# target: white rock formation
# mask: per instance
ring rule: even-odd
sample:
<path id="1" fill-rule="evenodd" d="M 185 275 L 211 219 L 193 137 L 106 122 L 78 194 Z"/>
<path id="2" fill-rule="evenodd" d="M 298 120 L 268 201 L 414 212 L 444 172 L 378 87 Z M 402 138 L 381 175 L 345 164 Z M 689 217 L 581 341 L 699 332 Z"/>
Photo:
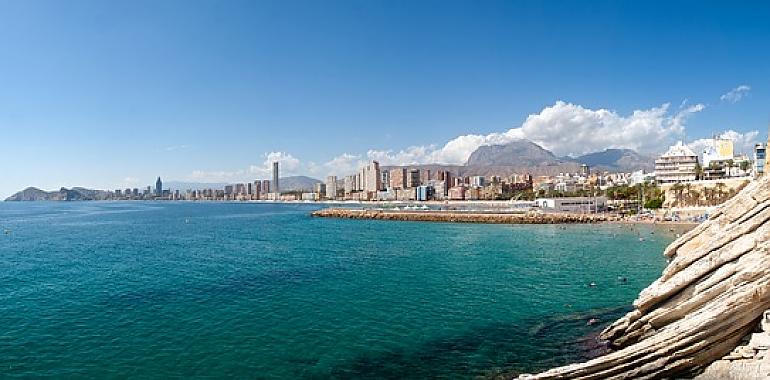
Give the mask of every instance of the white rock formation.
<path id="1" fill-rule="evenodd" d="M 600 337 L 618 350 L 586 362 L 557 368 L 536 375 L 521 375 L 522 379 L 643 379 L 682 377 L 701 372 L 710 364 L 730 353 L 755 329 L 765 310 L 770 308 L 770 206 L 770 176 L 751 183 L 733 198 L 718 208 L 709 219 L 669 245 L 663 253 L 672 259 L 661 277 L 640 293 L 633 310 L 603 331 Z M 766 338 L 755 338 L 754 354 L 767 343 Z M 753 375 L 747 376 L 740 379 L 754 379 Z M 701 376 L 709 376 L 706 370 Z"/>

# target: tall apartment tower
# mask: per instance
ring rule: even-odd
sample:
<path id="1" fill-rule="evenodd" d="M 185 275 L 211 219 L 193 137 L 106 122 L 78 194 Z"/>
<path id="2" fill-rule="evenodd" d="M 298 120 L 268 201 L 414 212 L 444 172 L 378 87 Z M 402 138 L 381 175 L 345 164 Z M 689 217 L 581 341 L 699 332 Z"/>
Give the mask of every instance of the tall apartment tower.
<path id="1" fill-rule="evenodd" d="M 155 192 L 157 197 L 158 196 L 162 196 L 163 194 L 162 182 L 160 177 L 158 177 L 156 181 Z"/>
<path id="2" fill-rule="evenodd" d="M 272 183 L 273 191 L 274 193 L 278 193 L 280 192 L 279 181 L 279 163 L 277 162 L 273 162 L 273 168 L 272 172 L 273 176 L 273 185 Z"/>
<path id="3" fill-rule="evenodd" d="M 337 177 L 335 176 L 328 176 L 326 180 L 326 198 L 332 200 L 336 199 L 337 193 Z"/>
<path id="4" fill-rule="evenodd" d="M 381 188 L 381 180 L 382 180 L 378 161 L 372 161 L 364 167 L 363 174 L 364 179 L 363 182 L 363 190 L 367 192 L 378 192 Z"/>
<path id="5" fill-rule="evenodd" d="M 390 170 L 390 187 L 394 189 L 405 189 L 407 186 L 407 168 L 398 168 Z"/>

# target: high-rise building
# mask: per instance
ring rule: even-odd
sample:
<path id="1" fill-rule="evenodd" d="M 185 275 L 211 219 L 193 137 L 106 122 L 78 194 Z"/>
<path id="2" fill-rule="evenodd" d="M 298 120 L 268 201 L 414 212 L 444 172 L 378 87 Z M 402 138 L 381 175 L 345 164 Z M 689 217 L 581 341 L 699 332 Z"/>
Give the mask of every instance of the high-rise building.
<path id="1" fill-rule="evenodd" d="M 158 177 L 156 181 L 155 191 L 155 195 L 160 197 L 161 196 L 163 195 L 163 191 L 162 182 L 160 177 Z"/>
<path id="2" fill-rule="evenodd" d="M 262 180 L 261 185 L 261 191 L 263 194 L 267 194 L 271 192 L 271 189 L 270 180 Z"/>
<path id="3" fill-rule="evenodd" d="M 336 199 L 337 193 L 337 177 L 335 176 L 328 176 L 326 180 L 326 198 L 333 200 Z"/>
<path id="4" fill-rule="evenodd" d="M 327 192 L 326 188 L 326 184 L 322 182 L 321 182 L 314 184 L 314 192 L 316 195 L 316 200 L 319 200 L 325 197 L 326 197 L 326 192 Z"/>
<path id="5" fill-rule="evenodd" d="M 352 193 L 357 190 L 356 189 L 356 183 L 355 185 L 356 179 L 356 175 L 349 175 L 344 177 L 344 194 L 347 195 Z"/>
<path id="6" fill-rule="evenodd" d="M 388 170 L 381 170 L 381 173 L 380 190 L 386 190 L 389 186 L 390 188 L 390 171 Z"/>
<path id="7" fill-rule="evenodd" d="M 362 175 L 363 179 L 363 183 L 362 190 L 366 192 L 378 192 L 381 188 L 381 176 L 379 167 L 379 163 L 376 161 L 372 161 L 364 167 Z"/>
<path id="8" fill-rule="evenodd" d="M 259 180 L 255 180 L 253 184 L 253 189 L 252 198 L 255 199 L 260 199 L 261 189 L 261 181 Z"/>
<path id="9" fill-rule="evenodd" d="M 701 162 L 704 168 L 709 167 L 712 161 L 717 162 L 731 160 L 734 158 L 734 147 L 733 140 L 716 136 L 709 140 L 704 148 Z"/>
<path id="10" fill-rule="evenodd" d="M 696 169 L 698 165 L 698 155 L 680 141 L 675 145 L 670 147 L 668 151 L 655 160 L 655 165 L 656 181 L 659 183 L 673 183 L 694 181 L 696 178 Z"/>
<path id="11" fill-rule="evenodd" d="M 428 169 L 420 169 L 420 185 L 422 185 L 431 179 L 431 171 Z"/>
<path id="12" fill-rule="evenodd" d="M 389 170 L 390 176 L 390 188 L 395 189 L 405 189 L 407 186 L 406 180 L 407 178 L 407 168 L 397 168 Z"/>
<path id="13" fill-rule="evenodd" d="M 272 186 L 273 188 L 273 192 L 278 193 L 280 193 L 279 178 L 279 163 L 277 162 L 273 162 L 273 182 Z"/>
<path id="14" fill-rule="evenodd" d="M 420 170 L 416 169 L 410 169 L 407 174 L 407 179 L 406 184 L 407 188 L 414 188 L 420 185 Z"/>
<path id="15" fill-rule="evenodd" d="M 485 178 L 482 176 L 474 176 L 470 177 L 470 185 L 478 187 L 484 187 L 485 185 Z"/>

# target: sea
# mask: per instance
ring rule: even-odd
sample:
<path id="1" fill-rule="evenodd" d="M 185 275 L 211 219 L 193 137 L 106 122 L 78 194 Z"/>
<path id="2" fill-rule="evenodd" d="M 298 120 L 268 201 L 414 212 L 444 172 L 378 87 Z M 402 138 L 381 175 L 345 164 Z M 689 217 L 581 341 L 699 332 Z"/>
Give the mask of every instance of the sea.
<path id="1" fill-rule="evenodd" d="M 576 225 L 490 225 L 313 218 L 310 213 L 322 206 L 310 204 L 276 204 L 249 202 L 134 202 L 0 202 L 0 374 L 0 378 L 126 378 L 149 379 L 184 378 L 301 379 L 470 379 L 503 378 L 582 360 L 600 352 L 593 337 L 606 325 L 626 312 L 639 292 L 659 276 L 666 263 L 661 251 L 680 233 L 663 226 L 616 224 Z"/>

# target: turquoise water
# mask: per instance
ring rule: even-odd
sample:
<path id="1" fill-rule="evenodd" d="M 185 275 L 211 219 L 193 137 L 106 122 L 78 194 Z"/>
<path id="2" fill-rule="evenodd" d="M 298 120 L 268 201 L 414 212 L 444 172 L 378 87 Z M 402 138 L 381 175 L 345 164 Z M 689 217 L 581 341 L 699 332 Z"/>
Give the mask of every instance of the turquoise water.
<path id="1" fill-rule="evenodd" d="M 660 252 L 675 237 L 669 230 L 615 225 L 521 226 L 317 219 L 308 216 L 315 206 L 232 203 L 182 203 L 160 202 L 7 203 L 0 203 L 0 227 L 11 231 L 0 238 L 0 377 L 165 378 L 169 377 L 304 378 L 473 378 L 535 370 L 579 359 L 587 354 L 586 337 L 602 326 L 586 326 L 587 319 L 598 316 L 605 323 L 622 313 L 642 288 L 657 277 L 666 263 Z"/>

